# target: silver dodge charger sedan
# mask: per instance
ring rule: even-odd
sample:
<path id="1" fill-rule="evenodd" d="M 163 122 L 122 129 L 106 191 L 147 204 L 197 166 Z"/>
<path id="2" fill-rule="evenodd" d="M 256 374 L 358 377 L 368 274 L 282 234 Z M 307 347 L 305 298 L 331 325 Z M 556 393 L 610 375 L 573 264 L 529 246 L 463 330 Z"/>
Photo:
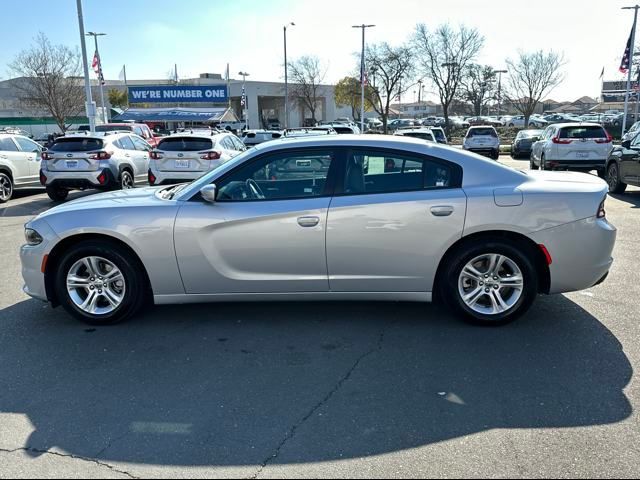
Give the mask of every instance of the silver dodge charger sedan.
<path id="1" fill-rule="evenodd" d="M 611 266 L 616 230 L 605 218 L 606 183 L 591 174 L 561 172 L 520 172 L 474 154 L 408 137 L 370 136 L 315 137 L 277 140 L 254 147 L 189 184 L 113 192 L 87 197 L 52 208 L 26 224 L 26 244 L 20 249 L 26 294 L 65 308 L 69 313 L 90 324 L 111 324 L 133 316 L 148 300 L 160 304 L 232 301 L 314 300 L 405 301 L 427 302 L 440 298 L 469 321 L 488 325 L 505 324 L 526 312 L 538 294 L 552 294 L 589 288 L 604 280 Z"/>

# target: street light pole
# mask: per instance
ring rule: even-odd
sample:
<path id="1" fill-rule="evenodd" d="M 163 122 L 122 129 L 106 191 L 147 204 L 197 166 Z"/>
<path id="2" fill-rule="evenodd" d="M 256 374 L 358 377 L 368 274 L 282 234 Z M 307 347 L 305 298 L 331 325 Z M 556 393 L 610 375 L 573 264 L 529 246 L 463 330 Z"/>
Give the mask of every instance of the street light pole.
<path id="1" fill-rule="evenodd" d="M 365 32 L 366 28 L 372 28 L 376 25 L 369 25 L 364 24 L 360 25 L 355 25 L 351 28 L 362 28 L 362 41 L 361 64 L 360 80 L 361 86 L 361 124 L 360 133 L 363 134 L 364 132 L 365 95 L 365 42 Z"/>
<path id="2" fill-rule="evenodd" d="M 290 26 L 295 26 L 295 22 L 291 22 L 283 27 L 284 33 L 284 58 L 285 80 L 285 130 L 289 129 L 289 107 L 288 84 L 288 71 L 287 48 L 287 28 Z"/>
<path id="3" fill-rule="evenodd" d="M 621 136 L 624 136 L 626 130 L 626 126 L 628 113 L 629 94 L 633 72 L 632 71 L 633 60 L 635 44 L 637 22 L 638 14 L 638 10 L 640 9 L 640 5 L 636 5 L 633 7 L 623 7 L 622 10 L 634 10 L 634 21 L 631 36 L 631 40 L 629 56 L 629 66 L 628 71 L 627 86 L 625 96 L 624 112 Z"/>
<path id="4" fill-rule="evenodd" d="M 497 117 L 499 118 L 501 114 L 501 77 L 502 73 L 508 73 L 508 71 L 506 70 L 494 70 L 494 73 L 497 73 L 499 77 L 498 82 L 498 100 L 497 113 Z"/>
<path id="5" fill-rule="evenodd" d="M 98 58 L 100 72 L 102 73 L 102 68 L 101 57 L 99 53 L 97 37 L 100 36 L 106 36 L 106 33 L 87 32 L 86 36 L 93 36 L 95 43 L 95 51 Z M 102 78 L 98 78 L 101 98 L 101 104 L 103 116 L 103 122 L 106 123 L 108 122 L 108 117 L 106 113 L 105 107 L 104 94 L 103 83 Z"/>
<path id="6" fill-rule="evenodd" d="M 83 64 L 86 99 L 86 112 L 89 122 L 90 128 L 90 132 L 95 133 L 95 108 L 93 104 L 90 82 L 86 48 L 84 28 L 82 6 L 81 0 L 76 0 L 77 6 L 78 20 L 80 35 Z"/>
<path id="7" fill-rule="evenodd" d="M 244 104 L 243 107 L 243 111 L 245 118 L 245 130 L 249 130 L 248 108 L 248 104 L 246 94 L 245 83 L 246 85 L 246 77 L 251 75 L 249 73 L 241 71 L 241 72 L 237 73 L 243 77 L 242 95 L 242 99 Z"/>

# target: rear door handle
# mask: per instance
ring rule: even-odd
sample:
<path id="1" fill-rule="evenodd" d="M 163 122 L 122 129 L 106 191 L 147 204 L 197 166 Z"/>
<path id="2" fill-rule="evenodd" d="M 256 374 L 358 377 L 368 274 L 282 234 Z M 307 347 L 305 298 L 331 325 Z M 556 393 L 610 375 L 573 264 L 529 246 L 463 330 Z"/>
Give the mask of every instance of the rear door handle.
<path id="1" fill-rule="evenodd" d="M 318 225 L 320 221 L 320 218 L 315 216 L 307 216 L 303 217 L 299 217 L 297 220 L 298 224 L 302 227 L 308 228 L 310 227 L 314 227 Z"/>
<path id="2" fill-rule="evenodd" d="M 454 207 L 452 206 L 435 206 L 430 208 L 432 215 L 439 217 L 441 217 L 450 216 L 454 211 Z"/>

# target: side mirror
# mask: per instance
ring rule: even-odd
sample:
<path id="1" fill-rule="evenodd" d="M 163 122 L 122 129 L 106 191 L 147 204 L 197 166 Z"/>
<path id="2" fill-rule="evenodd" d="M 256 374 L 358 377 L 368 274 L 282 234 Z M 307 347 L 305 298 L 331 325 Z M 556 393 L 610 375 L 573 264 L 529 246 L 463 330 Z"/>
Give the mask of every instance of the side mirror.
<path id="1" fill-rule="evenodd" d="M 207 202 L 213 204 L 215 204 L 216 200 L 216 197 L 217 189 L 215 184 L 211 184 L 203 187 L 200 191 L 200 193 L 203 199 Z"/>
<path id="2" fill-rule="evenodd" d="M 626 149 L 630 149 L 631 147 L 631 140 L 626 140 L 621 143 L 621 146 Z"/>

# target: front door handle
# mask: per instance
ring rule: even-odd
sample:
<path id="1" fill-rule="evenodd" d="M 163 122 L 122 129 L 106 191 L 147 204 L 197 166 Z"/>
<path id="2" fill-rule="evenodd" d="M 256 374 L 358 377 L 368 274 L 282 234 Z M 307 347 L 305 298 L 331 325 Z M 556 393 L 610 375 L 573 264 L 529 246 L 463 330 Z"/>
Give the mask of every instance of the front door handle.
<path id="1" fill-rule="evenodd" d="M 298 224 L 302 227 L 308 228 L 310 227 L 314 227 L 318 225 L 320 221 L 320 218 L 315 216 L 307 216 L 303 217 L 299 217 L 297 220 Z"/>
<path id="2" fill-rule="evenodd" d="M 433 206 L 435 207 L 431 207 L 431 211 L 432 215 L 439 217 L 441 217 L 450 216 L 454 211 L 454 207 L 452 206 Z"/>

